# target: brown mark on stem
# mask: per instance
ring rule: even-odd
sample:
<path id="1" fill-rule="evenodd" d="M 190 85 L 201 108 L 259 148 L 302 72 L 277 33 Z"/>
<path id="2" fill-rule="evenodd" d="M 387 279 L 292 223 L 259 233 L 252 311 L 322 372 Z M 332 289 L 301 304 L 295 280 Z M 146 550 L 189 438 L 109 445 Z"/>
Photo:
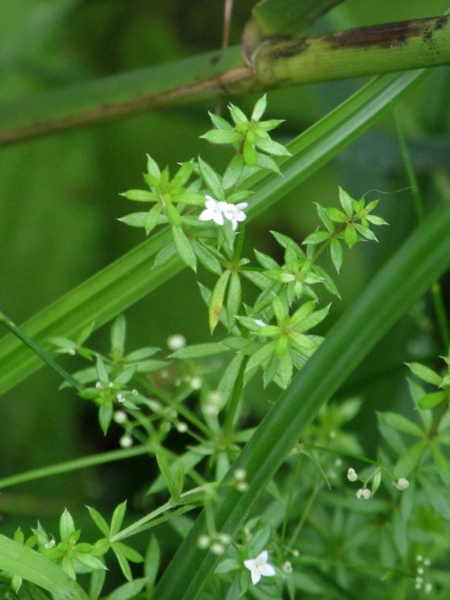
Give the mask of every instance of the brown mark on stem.
<path id="1" fill-rule="evenodd" d="M 347 30 L 333 33 L 322 36 L 320 37 L 329 44 L 331 48 L 366 48 L 370 47 L 389 48 L 401 46 L 407 44 L 410 38 L 422 36 L 424 43 L 429 44 L 432 40 L 434 31 L 443 29 L 447 25 L 449 17 L 442 16 L 437 17 L 398 22 L 377 25 Z"/>

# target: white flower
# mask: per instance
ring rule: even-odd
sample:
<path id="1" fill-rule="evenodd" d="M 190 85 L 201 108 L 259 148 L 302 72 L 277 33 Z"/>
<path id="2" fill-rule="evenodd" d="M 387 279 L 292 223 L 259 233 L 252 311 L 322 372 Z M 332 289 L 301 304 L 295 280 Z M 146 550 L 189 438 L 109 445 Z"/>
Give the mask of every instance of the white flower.
<path id="1" fill-rule="evenodd" d="M 255 324 L 259 326 L 260 327 L 266 327 L 266 323 L 264 323 L 264 321 L 260 319 L 255 319 Z"/>
<path id="2" fill-rule="evenodd" d="M 228 204 L 226 209 L 224 211 L 224 215 L 227 219 L 231 221 L 233 231 L 237 230 L 238 223 L 244 221 L 247 217 L 243 209 L 248 208 L 248 203 L 243 202 L 236 204 Z"/>
<path id="3" fill-rule="evenodd" d="M 119 410 L 117 412 L 116 410 L 113 416 L 115 422 L 119 424 L 122 424 L 126 422 L 128 418 L 127 414 L 125 411 Z"/>
<path id="4" fill-rule="evenodd" d="M 186 345 L 186 338 L 181 334 L 175 334 L 168 337 L 166 342 L 169 349 L 175 351 L 185 347 Z"/>
<path id="5" fill-rule="evenodd" d="M 409 481 L 405 478 L 399 478 L 395 484 L 396 488 L 402 491 L 408 488 L 409 486 Z"/>
<path id="6" fill-rule="evenodd" d="M 362 488 L 358 490 L 357 489 L 356 496 L 357 498 L 366 500 L 370 499 L 372 495 L 370 490 L 366 488 Z"/>
<path id="7" fill-rule="evenodd" d="M 221 201 L 217 201 L 210 196 L 206 195 L 205 210 L 199 215 L 199 220 L 203 221 L 207 221 L 212 220 L 218 225 L 224 225 L 224 212 L 229 206 L 227 202 Z"/>
<path id="8" fill-rule="evenodd" d="M 133 444 L 133 438 L 129 435 L 125 434 L 120 438 L 119 443 L 122 448 L 127 449 L 125 448 L 130 448 Z"/>
<path id="9" fill-rule="evenodd" d="M 349 468 L 347 473 L 347 477 L 349 481 L 354 482 L 358 479 L 358 475 L 357 474 L 353 468 Z"/>
<path id="10" fill-rule="evenodd" d="M 225 222 L 225 219 L 231 221 L 233 230 L 237 230 L 238 223 L 243 221 L 247 218 L 244 209 L 248 207 L 248 203 L 244 202 L 236 204 L 228 203 L 224 201 L 218 201 L 209 195 L 205 195 L 206 200 L 205 205 L 205 209 L 199 216 L 199 220 L 204 221 L 212 220 L 218 225 L 223 226 Z"/>
<path id="11" fill-rule="evenodd" d="M 268 563 L 268 551 L 264 550 L 254 559 L 245 560 L 244 563 L 245 567 L 250 570 L 252 582 L 255 586 L 259 582 L 262 576 L 274 576 L 276 573 L 274 567 Z"/>

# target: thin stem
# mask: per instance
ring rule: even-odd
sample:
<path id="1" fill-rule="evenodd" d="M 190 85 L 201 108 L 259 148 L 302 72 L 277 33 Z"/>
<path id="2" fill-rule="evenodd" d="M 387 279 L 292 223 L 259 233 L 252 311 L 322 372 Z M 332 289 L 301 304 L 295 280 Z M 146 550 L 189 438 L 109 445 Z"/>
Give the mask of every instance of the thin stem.
<path id="1" fill-rule="evenodd" d="M 298 454 L 296 466 L 290 487 L 288 499 L 286 504 L 286 508 L 284 517 L 282 527 L 280 538 L 280 547 L 284 547 L 284 541 L 286 536 L 286 532 L 289 514 L 293 503 L 295 490 L 297 486 L 297 483 L 300 472 L 300 465 L 302 461 L 304 454 Z"/>
<path id="2" fill-rule="evenodd" d="M 315 485 L 312 491 L 303 512 L 302 516 L 293 533 L 290 539 L 289 544 L 289 548 L 292 548 L 307 518 L 313 506 L 319 491 L 322 487 L 322 483 L 320 482 Z"/>
<path id="3" fill-rule="evenodd" d="M 420 224 L 425 218 L 424 203 L 418 182 L 416 177 L 409 150 L 402 125 L 397 110 L 393 110 L 394 121 L 404 163 L 409 183 L 412 188 L 412 192 L 417 219 Z M 448 352 L 450 344 L 449 324 L 447 319 L 444 301 L 442 295 L 441 287 L 439 282 L 435 282 L 430 289 L 434 310 L 440 336 L 444 351 Z"/>
<path id="4" fill-rule="evenodd" d="M 15 336 L 35 353 L 64 379 L 68 382 L 70 386 L 80 391 L 84 388 L 82 385 L 64 369 L 46 352 L 9 318 L 0 310 L 0 322 Z"/>
<path id="5" fill-rule="evenodd" d="M 89 456 L 32 470 L 6 477 L 0 480 L 0 489 L 39 479 L 49 477 L 63 473 L 74 471 L 106 463 L 130 458 L 136 456 L 149 453 L 149 448 L 146 446 L 138 446 L 128 449 L 117 450 L 105 453 Z"/>

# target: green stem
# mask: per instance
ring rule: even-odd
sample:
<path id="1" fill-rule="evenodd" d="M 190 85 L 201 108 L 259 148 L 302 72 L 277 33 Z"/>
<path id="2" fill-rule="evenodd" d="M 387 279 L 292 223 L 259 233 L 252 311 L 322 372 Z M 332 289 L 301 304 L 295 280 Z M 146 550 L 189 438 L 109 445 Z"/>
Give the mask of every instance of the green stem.
<path id="1" fill-rule="evenodd" d="M 279 36 L 265 39 L 250 57 L 250 64 L 245 64 L 239 46 L 216 51 L 171 63 L 104 78 L 33 96 L 2 103 L 0 107 L 0 144 L 10 144 L 87 124 L 145 112 L 170 106 L 197 102 L 223 95 L 236 95 L 248 92 L 296 84 L 302 84 L 444 65 L 450 63 L 450 30 L 446 16 L 384 24 L 302 38 L 292 38 L 279 42 Z"/>
<path id="2" fill-rule="evenodd" d="M 287 500 L 285 513 L 283 521 L 282 528 L 280 536 L 280 547 L 284 547 L 284 542 L 286 535 L 286 531 L 290 513 L 294 498 L 295 491 L 297 488 L 297 482 L 299 477 L 300 471 L 300 465 L 302 461 L 304 454 L 299 453 L 297 457 L 296 466 L 292 479 L 290 487 L 288 499 Z M 292 541 L 289 545 L 292 546 Z"/>
<path id="3" fill-rule="evenodd" d="M 23 331 L 10 319 L 0 310 L 0 323 L 4 325 L 12 334 L 41 358 L 46 363 L 73 387 L 79 391 L 82 391 L 83 387 L 79 382 L 66 371 L 46 352 Z"/>
<path id="4" fill-rule="evenodd" d="M 133 448 L 113 451 L 101 454 L 89 456 L 41 468 L 35 469 L 0 479 L 0 489 L 9 487 L 23 483 L 60 474 L 74 471 L 118 460 L 121 460 L 140 455 L 149 453 L 149 448 L 146 446 L 137 446 Z"/>
<path id="5" fill-rule="evenodd" d="M 425 215 L 424 203 L 414 168 L 402 125 L 397 110 L 393 111 L 395 125 L 403 159 L 405 164 L 408 180 L 412 190 L 417 219 L 419 223 L 423 222 Z M 445 353 L 449 351 L 450 344 L 449 325 L 446 313 L 444 301 L 442 295 L 441 287 L 439 282 L 435 282 L 430 289 L 435 315 L 442 344 Z"/>

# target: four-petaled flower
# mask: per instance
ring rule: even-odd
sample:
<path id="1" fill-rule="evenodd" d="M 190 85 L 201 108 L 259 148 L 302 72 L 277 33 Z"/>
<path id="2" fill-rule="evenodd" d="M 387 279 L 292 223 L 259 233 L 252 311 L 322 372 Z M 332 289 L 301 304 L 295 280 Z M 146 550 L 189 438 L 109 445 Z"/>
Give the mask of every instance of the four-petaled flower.
<path id="1" fill-rule="evenodd" d="M 268 563 L 268 551 L 264 550 L 254 559 L 249 559 L 244 561 L 245 567 L 250 570 L 252 582 L 255 586 L 259 582 L 262 576 L 274 576 L 276 573 L 274 567 Z"/>
<path id="2" fill-rule="evenodd" d="M 222 226 L 225 222 L 225 219 L 231 221 L 233 231 L 237 230 L 238 223 L 243 221 L 247 218 L 244 209 L 248 207 L 248 203 L 244 202 L 233 204 L 222 201 L 218 201 L 206 194 L 205 210 L 198 216 L 201 221 L 207 221 L 212 220 L 218 225 Z"/>

